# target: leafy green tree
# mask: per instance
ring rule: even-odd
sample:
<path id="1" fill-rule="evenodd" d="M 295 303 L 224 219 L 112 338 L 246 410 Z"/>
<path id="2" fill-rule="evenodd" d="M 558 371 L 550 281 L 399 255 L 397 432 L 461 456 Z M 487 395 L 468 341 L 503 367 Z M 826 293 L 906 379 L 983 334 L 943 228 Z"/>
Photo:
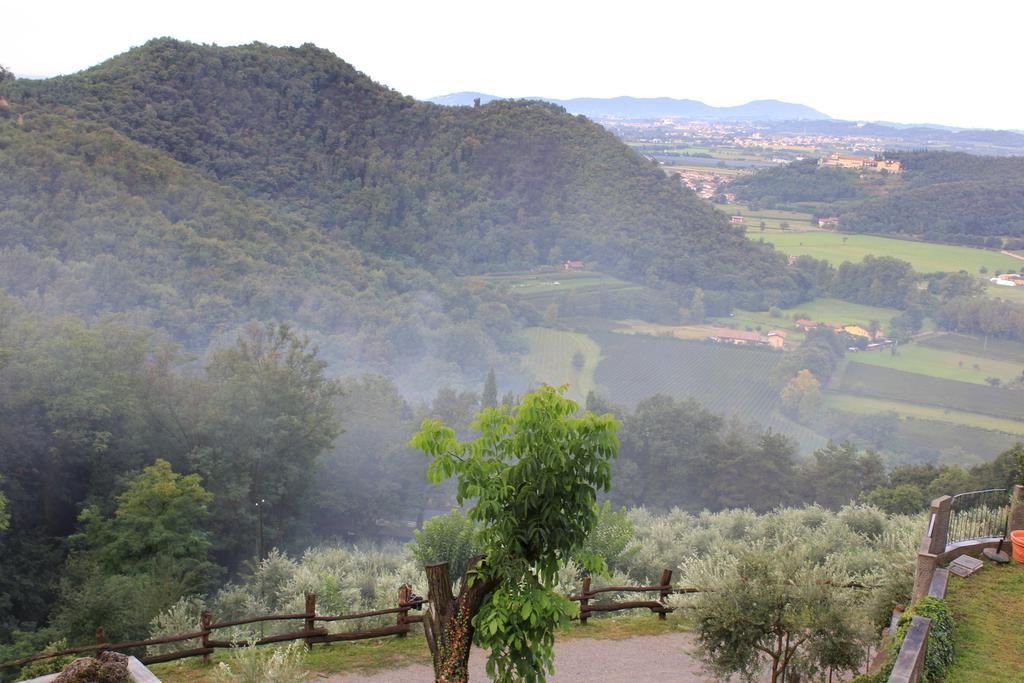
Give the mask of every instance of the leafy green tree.
<path id="1" fill-rule="evenodd" d="M 158 460 L 128 482 L 125 492 L 120 495 L 113 515 L 104 515 L 98 506 L 89 506 L 79 515 L 83 531 L 69 540 L 79 548 L 70 555 L 60 587 L 60 596 L 52 619 L 62 635 L 73 641 L 87 637 L 101 624 L 111 637 L 133 637 L 145 634 L 149 620 L 184 595 L 204 591 L 216 568 L 208 558 L 211 543 L 209 535 L 203 528 L 212 495 L 203 488 L 198 475 L 184 475 L 174 472 L 167 461 Z"/>
<path id="2" fill-rule="evenodd" d="M 575 609 L 572 603 L 553 592 L 559 570 L 569 557 L 580 556 L 587 571 L 603 571 L 601 559 L 578 554 L 598 519 L 597 491 L 610 489 L 612 461 L 618 452 L 617 423 L 611 415 L 578 414 L 578 405 L 562 396 L 564 390 L 545 386 L 523 397 L 518 407 L 483 410 L 472 425 L 481 435 L 468 442 L 458 442 L 454 430 L 438 421 L 426 419 L 411 443 L 432 458 L 427 474 L 435 484 L 453 476 L 458 480 L 458 501 L 475 500 L 467 516 L 480 524 L 481 557 L 470 570 L 457 597 L 452 594 L 447 564 L 427 566 L 430 610 L 423 623 L 433 658 L 436 681 L 466 681 L 471 641 L 490 650 L 487 673 L 497 680 L 540 681 L 553 667 L 553 639 L 556 626 L 566 622 Z"/>
<path id="3" fill-rule="evenodd" d="M 848 441 L 840 444 L 830 442 L 823 448 L 816 450 L 801 471 L 802 486 L 800 491 L 803 499 L 835 510 L 860 498 L 863 494 L 887 483 L 884 463 L 880 455 L 874 451 L 858 452 L 856 446 Z"/>
<path id="4" fill-rule="evenodd" d="M 174 567 L 196 591 L 203 587 L 214 567 L 207 557 L 211 545 L 209 534 L 203 529 L 212 495 L 201 486 L 201 477 L 195 474 L 183 475 L 174 472 L 167 461 L 159 459 L 129 482 L 126 491 L 116 498 L 117 507 L 113 517 L 105 517 L 96 505 L 84 509 L 79 518 L 84 532 L 72 538 L 72 542 L 82 543 L 96 560 L 100 569 L 107 574 L 130 574 L 149 573 L 158 567 Z"/>
<path id="5" fill-rule="evenodd" d="M 251 325 L 232 347 L 216 352 L 205 370 L 212 387 L 200 427 L 199 446 L 191 453 L 195 468 L 209 482 L 215 497 L 212 512 L 220 551 L 230 563 L 253 555 L 258 541 L 256 503 L 262 503 L 266 536 L 274 545 L 282 546 L 287 532 L 299 523 L 305 502 L 314 480 L 318 461 L 341 430 L 333 406 L 340 386 L 325 376 L 326 363 L 318 357 L 317 350 L 286 324 Z"/>
<path id="6" fill-rule="evenodd" d="M 829 669 L 852 671 L 861 661 L 860 633 L 853 619 L 850 601 L 841 590 L 830 585 L 832 578 L 826 571 L 813 565 L 795 546 L 777 548 L 755 548 L 739 556 L 735 566 L 699 597 L 695 607 L 701 656 L 712 670 L 724 679 L 735 673 L 751 680 L 767 665 L 772 683 L 780 681 L 790 673 L 817 675 Z"/>

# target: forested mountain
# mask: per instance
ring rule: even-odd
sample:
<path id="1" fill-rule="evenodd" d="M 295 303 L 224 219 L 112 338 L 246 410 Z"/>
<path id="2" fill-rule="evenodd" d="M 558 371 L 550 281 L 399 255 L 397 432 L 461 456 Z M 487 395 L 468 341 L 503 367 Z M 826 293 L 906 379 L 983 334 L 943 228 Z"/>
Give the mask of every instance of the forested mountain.
<path id="1" fill-rule="evenodd" d="M 481 375 L 500 353 L 515 349 L 514 321 L 501 295 L 493 291 L 470 291 L 460 279 L 440 279 L 422 270 L 368 254 L 340 240 L 332 240 L 305 219 L 266 200 L 256 199 L 164 154 L 95 123 L 48 114 L 29 115 L 22 126 L 0 123 L 0 224 L 0 286 L 35 310 L 53 315 L 68 311 L 93 319 L 104 313 L 127 313 L 136 324 L 164 329 L 192 350 L 202 350 L 214 338 L 249 320 L 287 319 L 310 331 L 317 331 L 342 367 L 368 367 L 399 372 L 409 363 L 437 357 L 435 368 L 443 377 L 445 364 L 455 364 L 464 372 Z M 453 310 L 464 311 L 465 320 L 454 321 Z"/>
<path id="2" fill-rule="evenodd" d="M 256 196 L 288 202 L 327 231 L 367 250 L 457 272 L 550 262 L 553 247 L 567 257 L 594 260 L 624 275 L 647 275 L 679 283 L 706 282 L 710 270 L 760 259 L 761 268 L 775 264 L 770 254 L 758 259 L 718 216 L 597 125 L 568 116 L 559 108 L 537 102 L 496 102 L 477 109 L 448 109 L 420 103 L 379 86 L 328 52 L 309 45 L 295 49 L 257 45 L 235 48 L 204 47 L 161 39 L 74 76 L 39 82 L 15 81 L 5 92 L 17 110 L 66 109 L 73 116 L 100 122 Z M 756 265 L 738 285 L 755 286 Z"/>
<path id="3" fill-rule="evenodd" d="M 899 176 L 886 178 L 873 172 L 866 173 L 830 167 L 818 167 L 814 158 L 768 169 L 738 179 L 728 186 L 740 200 L 768 207 L 782 204 L 808 202 L 814 204 L 815 211 L 838 215 L 842 231 L 899 234 L 930 240 L 997 247 L 1004 244 L 1003 238 L 1023 238 L 1024 231 L 1024 158 L 986 156 L 949 152 L 892 152 L 885 156 L 902 161 L 903 171 Z M 820 204 L 834 204 L 827 208 Z"/>
<path id="4" fill-rule="evenodd" d="M 897 233 L 918 236 L 928 239 L 980 245 L 999 237 L 1024 237 L 1024 158 L 979 156 L 962 153 L 914 152 L 895 155 L 904 163 L 904 182 L 889 194 L 866 201 L 840 214 L 841 229 L 858 232 Z M 988 246 L 999 246 L 1000 240 L 995 240 Z"/>
<path id="5" fill-rule="evenodd" d="M 576 259 L 651 286 L 726 292 L 749 306 L 760 304 L 765 291 L 790 302 L 804 294 L 782 257 L 748 240 L 714 211 L 597 125 L 540 102 L 495 102 L 482 107 L 453 109 L 421 103 L 378 85 L 332 54 L 313 46 L 274 48 L 259 44 L 222 49 L 161 38 L 76 75 L 41 81 L 14 80 L 0 85 L 8 106 L 0 111 L 0 153 L 5 289 L 46 310 L 129 311 L 200 349 L 216 332 L 246 320 L 284 317 L 331 340 L 328 354 L 388 371 L 430 354 L 441 371 L 479 375 L 501 355 L 518 349 L 516 310 L 500 293 L 465 286 L 455 275 L 520 268 Z"/>

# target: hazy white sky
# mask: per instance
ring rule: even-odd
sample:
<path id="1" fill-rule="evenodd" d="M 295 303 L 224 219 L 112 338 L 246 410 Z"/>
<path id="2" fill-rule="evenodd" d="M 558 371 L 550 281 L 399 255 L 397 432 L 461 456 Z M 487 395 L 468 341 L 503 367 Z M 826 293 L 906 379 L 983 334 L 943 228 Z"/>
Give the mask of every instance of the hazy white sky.
<path id="1" fill-rule="evenodd" d="M 524 0 L 519 2 L 362 0 L 355 2 L 182 0 L 165 2 L 99 0 L 66 2 L 0 1 L 0 63 L 22 76 L 47 76 L 78 71 L 159 35 L 224 46 L 259 41 L 278 46 L 312 42 L 329 49 L 378 81 L 419 99 L 469 89 L 503 96 L 606 97 L 621 95 L 691 98 L 722 107 L 765 97 L 805 104 L 840 118 L 1024 129 L 1024 91 L 1019 87 L 1024 3 L 980 1 L 974 3 L 907 0 L 816 0 L 571 2 Z"/>

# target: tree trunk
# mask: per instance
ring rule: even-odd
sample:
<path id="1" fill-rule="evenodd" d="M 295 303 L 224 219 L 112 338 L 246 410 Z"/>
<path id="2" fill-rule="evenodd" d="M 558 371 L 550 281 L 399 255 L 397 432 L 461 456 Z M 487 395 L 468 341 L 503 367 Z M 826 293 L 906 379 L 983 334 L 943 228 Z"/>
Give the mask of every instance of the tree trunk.
<path id="1" fill-rule="evenodd" d="M 436 683 L 468 683 L 468 663 L 474 630 L 471 621 L 480 609 L 485 599 L 499 585 L 496 579 L 478 579 L 469 585 L 471 578 L 475 573 L 474 568 L 481 558 L 477 557 L 470 560 L 462 587 L 457 597 L 452 594 L 447 562 L 425 566 L 428 588 L 429 608 L 423 619 L 424 632 L 432 655 Z"/>

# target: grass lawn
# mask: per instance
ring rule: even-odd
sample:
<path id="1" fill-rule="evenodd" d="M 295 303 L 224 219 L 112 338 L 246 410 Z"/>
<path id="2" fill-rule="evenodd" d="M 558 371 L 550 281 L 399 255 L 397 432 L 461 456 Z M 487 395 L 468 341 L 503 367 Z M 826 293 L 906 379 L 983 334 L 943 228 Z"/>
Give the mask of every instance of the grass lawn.
<path id="1" fill-rule="evenodd" d="M 585 334 L 538 327 L 525 330 L 531 350 L 523 360 L 524 369 L 536 384 L 545 383 L 555 386 L 568 383 L 570 387 L 566 394 L 575 401 L 583 401 L 589 391 L 595 387 L 594 372 L 601 359 L 601 349 L 593 339 Z M 584 356 L 584 366 L 578 370 L 573 364 L 573 356 L 578 351 Z"/>
<path id="2" fill-rule="evenodd" d="M 992 337 L 987 338 L 953 333 L 943 333 L 920 338 L 915 344 L 987 358 L 1024 364 L 1024 344 L 1009 340 Z"/>
<path id="3" fill-rule="evenodd" d="M 986 567 L 966 580 L 951 575 L 947 597 L 956 624 L 955 659 L 945 678 L 945 683 L 975 683 L 1024 681 L 1024 630 L 1021 626 L 1021 615 L 1024 611 L 1024 567 L 1015 563 L 1002 567 L 986 563 Z"/>
<path id="4" fill-rule="evenodd" d="M 858 396 L 840 393 L 826 392 L 825 397 L 827 406 L 832 409 L 862 415 L 871 415 L 884 412 L 895 412 L 901 416 L 924 421 L 946 423 L 1012 434 L 1024 435 L 1024 422 L 1010 419 L 911 403 L 900 401 Z"/>
<path id="5" fill-rule="evenodd" d="M 1024 303 L 1024 287 L 1008 287 L 995 285 L 991 283 L 987 283 L 985 292 L 986 296 L 993 298 L 999 298 L 1014 303 Z M 1015 272 L 1024 271 L 1024 261 L 1020 261 Z"/>
<path id="6" fill-rule="evenodd" d="M 310 674 L 365 672 L 399 668 L 414 664 L 430 664 L 429 651 L 421 630 L 417 629 L 404 638 L 393 637 L 351 642 L 342 642 L 316 646 L 307 654 L 305 663 Z M 683 610 L 678 610 L 662 622 L 650 614 L 640 614 L 610 618 L 591 618 L 585 627 L 575 622 L 557 632 L 558 640 L 579 638 L 614 639 L 669 633 L 689 629 Z M 230 661 L 230 652 L 218 651 L 211 659 L 211 665 L 204 665 L 199 657 L 150 667 L 159 678 L 168 683 L 206 683 L 213 680 L 214 671 L 220 662 Z"/>
<path id="7" fill-rule="evenodd" d="M 900 345 L 894 356 L 888 349 L 876 352 L 864 352 L 848 355 L 850 362 L 862 363 L 933 376 L 941 378 L 987 385 L 986 379 L 990 377 L 998 378 L 1004 383 L 1020 376 L 1024 368 L 1024 364 L 988 358 L 916 344 Z"/>
<path id="8" fill-rule="evenodd" d="M 778 209 L 766 209 L 752 210 L 746 205 L 738 203 L 724 205 L 714 204 L 715 208 L 729 216 L 740 215 L 744 217 L 747 230 L 747 236 L 752 239 L 757 239 L 760 235 L 769 233 L 769 231 L 785 234 L 783 223 L 787 224 L 786 229 L 797 231 L 802 233 L 819 229 L 812 222 L 813 215 L 809 213 L 782 210 Z M 759 226 L 762 221 L 765 225 L 766 231 L 762 233 Z"/>
<path id="9" fill-rule="evenodd" d="M 775 245 L 780 252 L 791 255 L 807 255 L 826 260 L 836 266 L 845 261 L 858 262 L 868 255 L 881 256 L 891 256 L 911 263 L 916 271 L 923 273 L 940 271 L 953 272 L 964 270 L 973 275 L 981 276 L 979 271 L 982 266 L 986 267 L 991 277 L 997 269 L 1006 272 L 1021 270 L 1024 262 L 994 251 L 974 248 L 930 243 L 867 235 L 847 234 L 825 231 L 806 232 L 776 231 L 761 233 L 755 230 L 747 235 L 752 239 L 762 239 Z"/>

